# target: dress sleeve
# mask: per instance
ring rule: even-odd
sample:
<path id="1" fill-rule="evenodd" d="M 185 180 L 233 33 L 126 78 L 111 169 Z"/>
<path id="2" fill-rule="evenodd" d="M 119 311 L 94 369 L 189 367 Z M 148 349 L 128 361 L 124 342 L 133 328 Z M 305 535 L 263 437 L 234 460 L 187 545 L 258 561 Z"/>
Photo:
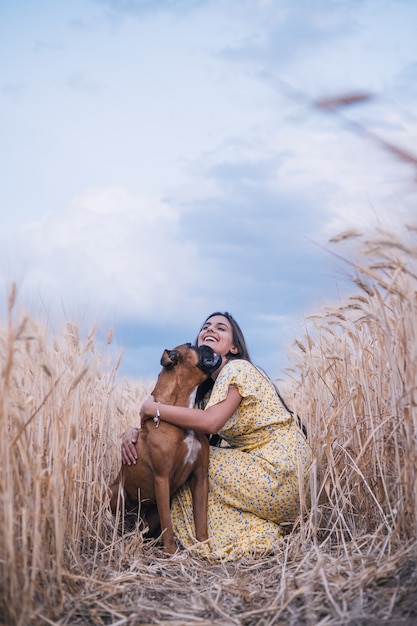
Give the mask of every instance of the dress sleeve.
<path id="1" fill-rule="evenodd" d="M 261 389 L 261 384 L 254 368 L 252 364 L 248 361 L 237 359 L 228 362 L 221 371 L 214 385 L 207 407 L 212 406 L 224 400 L 227 396 L 229 387 L 233 386 L 237 387 L 239 393 L 242 398 L 253 396 L 257 397 Z"/>

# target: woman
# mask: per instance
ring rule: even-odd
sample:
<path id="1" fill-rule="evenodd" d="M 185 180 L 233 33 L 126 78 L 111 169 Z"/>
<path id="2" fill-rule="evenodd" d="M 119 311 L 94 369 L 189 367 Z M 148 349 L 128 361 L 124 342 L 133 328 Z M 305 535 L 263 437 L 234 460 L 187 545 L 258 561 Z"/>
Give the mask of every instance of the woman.
<path id="1" fill-rule="evenodd" d="M 151 395 L 143 404 L 140 411 L 142 421 L 154 418 L 159 411 L 160 419 L 182 427 L 213 435 L 218 434 L 228 446 L 210 447 L 208 523 L 210 547 L 195 543 L 191 493 L 187 484 L 173 495 L 171 508 L 174 530 L 177 540 L 186 548 L 193 547 L 210 558 L 229 560 L 252 554 L 271 551 L 276 540 L 284 535 L 281 525 L 294 521 L 299 511 L 300 480 L 304 482 L 310 462 L 309 446 L 290 412 L 284 407 L 275 387 L 268 377 L 251 362 L 244 337 L 238 324 L 230 314 L 215 312 L 207 318 L 198 335 L 196 345 L 210 345 L 216 353 L 222 355 L 222 363 L 209 380 L 200 386 L 196 400 L 197 408 L 185 408 L 156 403 Z M 137 437 L 137 429 L 128 429 L 122 439 L 122 462 L 136 463 L 136 451 L 133 445 Z"/>

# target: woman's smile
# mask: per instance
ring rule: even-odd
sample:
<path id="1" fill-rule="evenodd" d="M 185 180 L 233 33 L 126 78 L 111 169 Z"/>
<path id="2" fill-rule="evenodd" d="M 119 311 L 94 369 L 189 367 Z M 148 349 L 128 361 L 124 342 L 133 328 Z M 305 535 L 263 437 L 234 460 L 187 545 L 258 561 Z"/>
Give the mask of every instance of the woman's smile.
<path id="1" fill-rule="evenodd" d="M 211 334 L 210 334 L 202 337 L 202 339 L 205 343 L 209 342 L 214 343 L 218 342 L 218 338 Z"/>

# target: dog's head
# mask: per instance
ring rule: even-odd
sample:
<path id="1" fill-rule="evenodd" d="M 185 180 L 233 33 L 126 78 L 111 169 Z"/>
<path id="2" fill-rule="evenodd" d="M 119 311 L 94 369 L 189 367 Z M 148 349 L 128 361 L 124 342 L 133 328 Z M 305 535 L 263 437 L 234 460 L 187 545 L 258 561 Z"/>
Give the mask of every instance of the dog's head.
<path id="1" fill-rule="evenodd" d="M 192 397 L 196 387 L 206 380 L 221 365 L 222 357 L 214 352 L 210 346 L 196 347 L 187 342 L 171 350 L 165 349 L 160 360 L 162 368 L 152 394 L 157 401 L 178 406 L 190 406 Z"/>
<path id="2" fill-rule="evenodd" d="M 171 350 L 164 350 L 160 362 L 163 368 L 170 369 L 182 363 L 196 366 L 208 377 L 221 365 L 222 357 L 214 352 L 210 346 L 204 345 L 196 347 L 189 343 L 178 346 Z"/>

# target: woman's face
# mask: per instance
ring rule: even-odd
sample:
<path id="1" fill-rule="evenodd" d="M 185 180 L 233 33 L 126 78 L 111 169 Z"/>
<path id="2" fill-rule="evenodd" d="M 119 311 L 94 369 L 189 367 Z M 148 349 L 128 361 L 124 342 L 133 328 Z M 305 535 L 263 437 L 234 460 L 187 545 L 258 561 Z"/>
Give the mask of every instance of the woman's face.
<path id="1" fill-rule="evenodd" d="M 209 318 L 204 324 L 198 336 L 198 346 L 205 345 L 211 346 L 215 353 L 225 356 L 230 352 L 235 355 L 238 351 L 238 350 L 233 341 L 233 334 L 232 327 L 228 319 L 221 315 L 216 315 Z"/>

